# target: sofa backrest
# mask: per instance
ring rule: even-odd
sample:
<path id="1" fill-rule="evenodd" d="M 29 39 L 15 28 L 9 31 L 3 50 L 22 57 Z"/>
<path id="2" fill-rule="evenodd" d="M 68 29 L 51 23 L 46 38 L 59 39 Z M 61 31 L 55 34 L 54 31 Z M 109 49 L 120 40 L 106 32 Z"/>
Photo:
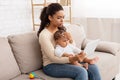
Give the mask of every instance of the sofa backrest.
<path id="1" fill-rule="evenodd" d="M 8 36 L 8 40 L 11 47 L 13 53 L 20 69 L 21 73 L 28 73 L 32 71 L 40 69 L 42 66 L 42 59 L 41 50 L 38 40 L 38 36 L 37 38 L 36 32 L 30 32 L 28 33 L 13 35 Z M 81 45 L 86 36 L 84 30 L 82 26 L 75 25 L 71 24 L 72 25 L 65 26 L 67 27 L 67 31 L 70 32 L 73 37 L 74 41 L 75 39 L 76 44 L 80 49 L 81 47 Z"/>
<path id="2" fill-rule="evenodd" d="M 22 73 L 28 73 L 32 71 L 40 69 L 42 66 L 42 62 L 41 53 L 40 46 L 38 40 L 38 36 L 37 38 L 36 32 L 29 32 L 31 33 L 27 33 L 16 35 L 12 35 L 8 36 L 8 39 L 11 46 L 13 52 L 15 56 L 17 62 Z"/>
<path id="3" fill-rule="evenodd" d="M 67 26 L 66 27 L 68 32 L 70 32 L 72 36 L 75 41 L 77 47 L 80 48 L 81 48 L 81 46 L 83 42 L 86 37 L 85 30 L 84 32 L 84 27 L 81 25 L 71 24 Z"/>
<path id="4" fill-rule="evenodd" d="M 9 39 L 0 37 L 0 80 L 8 80 L 12 78 L 17 76 L 17 75 L 21 74 L 21 73 L 18 66 L 13 54 L 11 50 L 11 48 L 8 42 L 8 40 Z"/>

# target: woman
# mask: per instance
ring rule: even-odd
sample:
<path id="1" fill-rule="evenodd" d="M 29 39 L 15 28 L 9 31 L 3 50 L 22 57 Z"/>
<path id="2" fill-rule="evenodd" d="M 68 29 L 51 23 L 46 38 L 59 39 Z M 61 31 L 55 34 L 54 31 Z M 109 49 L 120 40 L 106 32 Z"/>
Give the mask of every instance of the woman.
<path id="1" fill-rule="evenodd" d="M 79 59 L 75 56 L 76 57 L 64 57 L 60 58 L 55 56 L 54 53 L 54 49 L 55 43 L 53 37 L 54 33 L 63 26 L 64 14 L 64 12 L 62 6 L 58 3 L 53 3 L 49 5 L 47 6 L 49 7 L 44 7 L 42 12 L 41 13 L 40 20 L 41 18 L 41 24 L 37 35 L 39 36 L 39 42 L 41 47 L 43 58 L 43 69 L 44 73 L 50 76 L 55 77 L 60 77 L 60 78 L 64 77 L 69 78 L 73 78 L 75 80 L 101 80 L 101 79 L 97 66 L 93 64 L 94 65 L 89 65 L 88 70 L 85 69 L 85 68 L 69 64 L 70 63 L 74 62 L 72 61 L 76 61 Z"/>

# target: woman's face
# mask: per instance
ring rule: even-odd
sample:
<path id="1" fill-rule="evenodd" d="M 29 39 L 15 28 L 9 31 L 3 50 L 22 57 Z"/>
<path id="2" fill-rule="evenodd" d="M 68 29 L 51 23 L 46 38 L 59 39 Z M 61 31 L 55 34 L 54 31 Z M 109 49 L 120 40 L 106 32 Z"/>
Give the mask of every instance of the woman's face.
<path id="1" fill-rule="evenodd" d="M 57 27 L 61 27 L 63 25 L 64 17 L 64 12 L 65 11 L 61 10 L 57 12 L 52 16 L 49 16 L 50 24 Z"/>

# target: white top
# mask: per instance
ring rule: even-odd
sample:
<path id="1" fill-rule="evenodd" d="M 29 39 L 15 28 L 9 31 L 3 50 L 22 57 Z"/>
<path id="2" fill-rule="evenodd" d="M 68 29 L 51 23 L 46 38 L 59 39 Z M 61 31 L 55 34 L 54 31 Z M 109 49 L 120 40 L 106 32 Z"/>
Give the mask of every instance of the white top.
<path id="1" fill-rule="evenodd" d="M 81 49 L 77 48 L 77 47 L 71 44 L 69 44 L 65 47 L 61 47 L 60 45 L 56 45 L 55 51 L 55 55 L 59 57 L 63 57 L 61 56 L 65 53 L 75 55 L 75 54 L 79 54 L 81 51 Z"/>

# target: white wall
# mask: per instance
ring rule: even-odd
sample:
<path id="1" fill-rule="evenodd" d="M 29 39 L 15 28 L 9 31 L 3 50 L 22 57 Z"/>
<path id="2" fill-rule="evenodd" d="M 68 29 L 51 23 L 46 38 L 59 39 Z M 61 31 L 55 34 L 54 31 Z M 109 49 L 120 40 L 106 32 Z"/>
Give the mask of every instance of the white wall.
<path id="1" fill-rule="evenodd" d="M 76 17 L 97 17 L 102 18 L 100 17 L 105 18 L 120 18 L 120 0 L 72 0 L 72 8 L 73 14 L 72 12 L 73 15 L 71 16 Z"/>
<path id="2" fill-rule="evenodd" d="M 100 38 L 104 40 L 118 42 L 120 43 L 120 36 L 118 34 L 120 31 L 120 4 L 119 6 L 120 0 L 72 0 L 72 15 L 73 23 L 80 24 L 81 24 L 85 27 L 85 31 L 86 31 L 88 37 L 93 39 L 96 38 Z"/>
<path id="3" fill-rule="evenodd" d="M 31 4 L 31 0 L 0 0 L 0 36 L 6 36 L 10 34 L 17 34 L 32 31 L 32 19 Z M 72 0 L 72 17 L 77 17 L 77 20 L 74 22 L 80 23 L 87 26 L 86 28 L 85 26 L 86 32 L 87 30 L 88 21 L 86 21 L 86 18 L 90 17 L 91 18 L 95 17 L 96 19 L 97 17 L 99 22 L 99 18 L 120 18 L 120 4 L 119 6 L 120 1 L 118 0 Z M 116 26 L 118 27 L 111 30 L 113 30 L 112 34 L 113 34 L 112 38 L 113 38 L 112 40 L 119 42 L 120 42 L 120 39 L 118 35 L 117 35 L 120 30 L 119 26 L 118 28 L 120 21 L 118 20 L 116 21 L 118 21 Z M 89 29 L 89 32 L 93 32 L 95 31 L 90 31 Z M 110 28 L 106 29 L 109 30 L 109 29 Z M 102 34 L 99 35 L 102 36 Z M 107 36 L 109 35 L 104 35 Z M 107 38 L 106 40 L 108 40 Z M 101 30 L 102 32 L 102 29 Z"/>
<path id="4" fill-rule="evenodd" d="M 32 31 L 32 20 L 31 16 L 32 18 L 31 13 L 31 4 L 30 0 L 0 0 L 0 36 L 6 36 L 10 34 L 17 34 L 27 32 Z"/>

